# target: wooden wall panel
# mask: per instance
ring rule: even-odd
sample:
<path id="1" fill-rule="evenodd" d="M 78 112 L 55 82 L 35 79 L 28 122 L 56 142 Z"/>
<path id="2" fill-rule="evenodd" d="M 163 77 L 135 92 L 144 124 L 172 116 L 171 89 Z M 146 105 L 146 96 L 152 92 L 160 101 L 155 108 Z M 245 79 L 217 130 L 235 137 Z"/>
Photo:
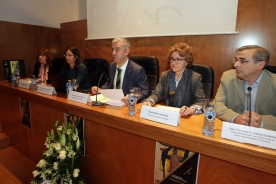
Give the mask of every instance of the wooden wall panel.
<path id="1" fill-rule="evenodd" d="M 4 78 L 4 74 L 2 61 L 6 59 L 24 59 L 25 64 L 25 68 L 27 77 L 31 77 L 34 69 L 34 66 L 37 61 L 36 54 L 39 49 L 43 47 L 49 49 L 53 57 L 60 57 L 62 56 L 60 51 L 61 45 L 60 29 L 43 27 L 17 23 L 8 22 L 4 21 L 0 21 L 0 63 L 1 61 L 0 68 L 0 79 L 3 80 Z"/>
<path id="2" fill-rule="evenodd" d="M 199 183 L 208 184 L 220 183 L 227 184 L 240 183 L 238 184 L 259 183 L 267 184 L 275 182 L 275 175 L 269 174 L 270 173 L 259 172 L 253 169 L 245 167 L 240 167 L 237 165 L 226 161 L 215 159 L 211 157 L 204 155 L 200 154 L 200 161 L 198 173 L 198 178 L 197 182 Z"/>
<path id="3" fill-rule="evenodd" d="M 0 119 L 2 130 L 4 132 L 9 136 L 11 141 L 11 145 L 21 152 L 29 158 L 36 162 L 37 162 L 42 158 L 42 154 L 46 149 L 44 144 L 47 136 L 47 131 L 54 129 L 55 131 L 55 122 L 59 119 L 64 123 L 64 112 L 49 107 L 42 104 L 37 104 L 36 102 L 30 101 L 30 113 L 32 125 L 32 129 L 27 128 L 21 124 L 21 119 L 19 97 L 17 96 L 13 96 L 14 94 L 7 93 L 0 91 L 0 98 L 1 104 L 6 104 L 1 106 L 0 105 L 0 110 L 1 114 Z M 23 97 L 23 99 L 29 99 L 24 97 Z M 43 98 L 43 100 L 48 100 Z"/>
<path id="4" fill-rule="evenodd" d="M 47 136 L 47 131 L 51 132 L 51 129 L 56 130 L 55 124 L 56 120 L 61 120 L 62 124 L 64 121 L 64 113 L 55 109 L 50 108 L 42 104 L 39 104 L 31 100 L 30 105 L 31 118 L 32 124 L 32 129 L 27 129 L 29 156 L 29 158 L 34 161 L 38 163 L 38 162 L 42 157 L 43 152 L 47 149 L 46 148 L 44 144 Z M 36 149 L 33 149 L 34 145 Z"/>
<path id="5" fill-rule="evenodd" d="M 154 172 L 155 146 L 155 141 L 119 130 L 84 119 L 85 127 L 85 154 L 86 152 L 85 162 L 90 164 L 83 167 L 85 176 L 89 176 L 89 178 L 93 178 L 93 180 L 86 183 L 104 184 L 108 183 L 119 184 L 129 183 L 133 184 L 148 183 L 153 183 L 154 179 Z"/>
<path id="6" fill-rule="evenodd" d="M 0 121 L 2 129 L 2 131 L 6 133 L 10 138 L 10 144 L 23 153 L 27 156 L 29 155 L 28 145 L 28 142 L 26 129 L 21 123 L 20 105 L 18 96 L 14 96 L 6 93 L 0 92 L 0 100 L 1 104 L 5 104 L 0 107 Z"/>
<path id="7" fill-rule="evenodd" d="M 276 65 L 276 56 L 275 52 L 276 44 L 276 38 L 275 34 L 276 28 L 276 11 L 273 10 L 276 8 L 276 1 L 270 0 L 261 0 L 257 1 L 253 0 L 239 0 L 236 29 L 240 33 L 235 35 L 213 35 L 191 36 L 152 37 L 138 38 L 130 38 L 131 46 L 131 55 L 153 55 L 159 58 L 160 64 L 160 72 L 167 70 L 169 66 L 168 66 L 166 58 L 168 48 L 176 42 L 185 42 L 193 47 L 195 58 L 195 63 L 205 64 L 212 66 L 215 72 L 215 79 L 214 96 L 219 85 L 220 78 L 223 72 L 232 68 L 232 59 L 235 55 L 235 49 L 243 45 L 253 43 L 265 47 L 271 54 L 270 65 Z M 85 19 L 80 21 L 72 22 L 61 24 L 62 38 L 62 50 L 69 45 L 74 45 L 80 49 L 82 59 L 90 57 L 98 57 L 106 59 L 110 62 L 112 61 L 110 48 L 112 39 L 94 40 L 85 41 L 87 34 L 87 24 Z"/>

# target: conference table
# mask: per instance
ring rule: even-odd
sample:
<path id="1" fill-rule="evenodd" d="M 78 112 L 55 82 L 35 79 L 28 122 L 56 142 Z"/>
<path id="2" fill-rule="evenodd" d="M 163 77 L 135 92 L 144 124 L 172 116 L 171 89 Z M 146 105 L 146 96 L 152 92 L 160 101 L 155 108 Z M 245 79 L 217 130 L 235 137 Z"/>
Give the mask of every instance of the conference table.
<path id="1" fill-rule="evenodd" d="M 222 120 L 216 119 L 215 123 L 215 130 L 213 136 L 203 136 L 202 129 L 204 119 L 204 115 L 194 115 L 187 117 L 181 117 L 179 126 L 175 127 L 141 118 L 139 112 L 133 117 L 128 116 L 127 110 L 127 106 L 119 107 L 107 105 L 101 106 L 93 106 L 90 104 L 84 104 L 68 100 L 66 94 L 48 95 L 18 87 L 14 87 L 5 81 L 0 81 L 0 98 L 1 103 L 0 107 L 1 113 L 0 122 L 3 130 L 11 139 L 11 145 L 35 162 L 39 161 L 45 148 L 44 144 L 46 137 L 46 132 L 54 128 L 55 121 L 58 119 L 64 120 L 64 113 L 72 114 L 80 117 L 84 119 L 85 150 L 84 162 L 85 160 L 85 165 L 81 171 L 90 183 L 103 184 L 112 183 L 125 184 L 154 184 L 155 152 L 156 142 L 160 142 L 200 154 L 197 183 L 213 183 L 272 183 L 276 181 L 276 150 L 266 148 L 237 142 L 221 138 Z M 20 98 L 29 101 L 31 128 L 26 127 L 21 124 Z M 141 109 L 141 104 L 138 104 L 138 109 Z"/>

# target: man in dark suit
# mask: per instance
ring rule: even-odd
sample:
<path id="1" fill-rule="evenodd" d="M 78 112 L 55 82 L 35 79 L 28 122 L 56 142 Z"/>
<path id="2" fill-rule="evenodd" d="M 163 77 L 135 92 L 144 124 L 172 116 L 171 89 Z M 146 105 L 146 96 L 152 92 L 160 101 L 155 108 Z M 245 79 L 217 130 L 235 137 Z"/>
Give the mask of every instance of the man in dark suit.
<path id="1" fill-rule="evenodd" d="M 127 39 L 123 38 L 115 38 L 112 42 L 112 55 L 113 61 L 109 67 L 109 77 L 107 81 L 100 89 L 122 89 L 125 96 L 122 100 L 126 105 L 128 101 L 128 95 L 130 91 L 133 87 L 141 87 L 141 96 L 139 101 L 141 101 L 148 97 L 150 92 L 148 87 L 147 76 L 143 67 L 130 60 L 128 57 L 130 50 L 130 44 Z M 97 86 L 92 86 L 92 94 L 96 94 L 97 90 Z M 100 90 L 97 92 L 100 93 Z"/>
<path id="2" fill-rule="evenodd" d="M 235 69 L 224 72 L 221 78 L 220 84 L 215 98 L 216 102 L 217 117 L 225 121 L 231 122 L 244 125 L 263 128 L 272 130 L 276 130 L 276 100 L 275 96 L 276 90 L 276 75 L 271 73 L 263 68 L 269 63 L 270 54 L 264 48 L 254 45 L 249 45 L 236 49 L 236 56 L 234 60 L 234 65 Z M 251 92 L 251 119 L 250 117 L 248 109 L 250 105 L 247 105 L 248 88 Z"/>

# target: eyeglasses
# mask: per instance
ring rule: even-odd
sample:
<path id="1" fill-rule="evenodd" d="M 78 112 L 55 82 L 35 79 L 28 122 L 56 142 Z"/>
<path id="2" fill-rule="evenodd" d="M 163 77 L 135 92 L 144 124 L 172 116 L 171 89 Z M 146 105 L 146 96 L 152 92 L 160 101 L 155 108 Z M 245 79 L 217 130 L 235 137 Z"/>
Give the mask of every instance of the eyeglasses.
<path id="1" fill-rule="evenodd" d="M 67 57 L 71 57 L 75 55 L 70 54 L 64 54 L 65 59 Z"/>
<path id="2" fill-rule="evenodd" d="M 39 54 L 41 55 L 38 55 L 38 57 L 45 57 L 47 56 L 43 54 Z"/>
<path id="3" fill-rule="evenodd" d="M 249 62 L 251 62 L 247 60 L 242 58 L 240 59 L 235 58 L 233 59 L 232 60 L 232 61 L 234 64 L 239 61 L 241 64 L 245 64 Z"/>
<path id="4" fill-rule="evenodd" d="M 171 63 L 175 62 L 175 63 L 179 64 L 182 60 L 185 60 L 185 58 L 175 58 L 177 59 L 173 58 L 170 58 L 169 61 Z"/>

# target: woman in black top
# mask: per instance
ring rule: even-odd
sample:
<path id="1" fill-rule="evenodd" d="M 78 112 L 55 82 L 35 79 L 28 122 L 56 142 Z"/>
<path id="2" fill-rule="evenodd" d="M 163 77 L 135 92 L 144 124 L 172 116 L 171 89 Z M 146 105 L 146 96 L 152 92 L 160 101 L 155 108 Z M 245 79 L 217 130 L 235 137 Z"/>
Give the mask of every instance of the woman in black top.
<path id="1" fill-rule="evenodd" d="M 85 91 L 90 90 L 91 86 L 91 85 L 88 72 L 86 66 L 79 61 L 80 57 L 80 55 L 78 49 L 74 47 L 68 47 L 64 52 L 64 56 L 66 60 L 64 67 L 61 72 L 61 74 L 66 74 L 69 80 L 77 79 L 77 82 L 79 85 L 78 89 L 82 91 L 85 90 Z"/>
<path id="2" fill-rule="evenodd" d="M 53 70 L 52 64 L 53 62 L 53 58 L 50 53 L 48 49 L 44 48 L 41 48 L 37 53 L 37 63 L 35 64 L 35 68 L 33 74 L 34 75 L 35 75 L 39 83 L 43 77 L 43 80 L 47 81 L 47 83 L 50 83 L 48 79 L 48 72 L 52 72 Z"/>

